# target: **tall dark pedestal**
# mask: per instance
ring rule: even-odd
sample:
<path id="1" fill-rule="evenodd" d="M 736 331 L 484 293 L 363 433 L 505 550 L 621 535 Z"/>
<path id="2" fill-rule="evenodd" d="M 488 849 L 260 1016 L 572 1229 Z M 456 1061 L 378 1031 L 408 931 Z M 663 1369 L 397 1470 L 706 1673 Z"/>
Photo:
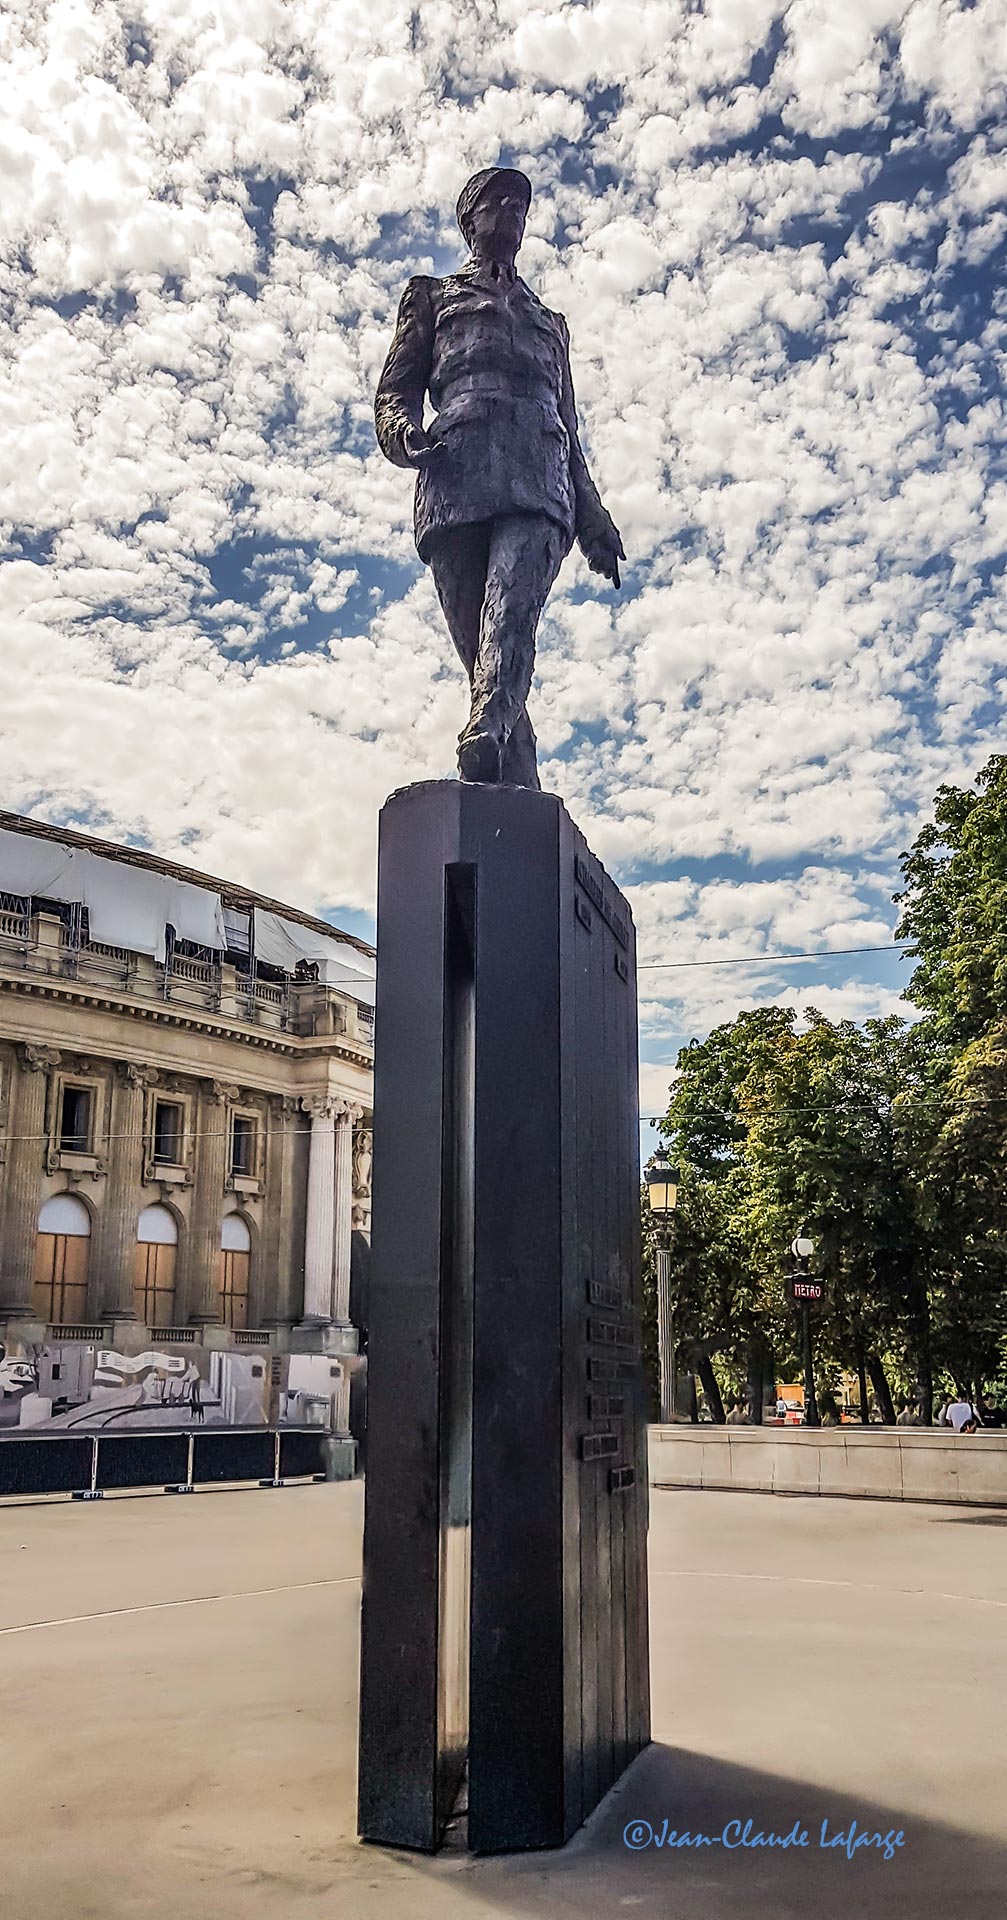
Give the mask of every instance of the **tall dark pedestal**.
<path id="1" fill-rule="evenodd" d="M 639 1349 L 639 1164 L 634 930 L 628 908 L 556 798 L 529 790 L 448 783 L 422 785 L 394 794 L 381 813 L 367 1474 L 363 1604 L 359 1828 L 366 1840 L 429 1849 L 439 1845 L 468 1761 L 469 1844 L 485 1852 L 558 1845 L 573 1833 L 649 1737 L 646 1559 L 647 1482 Z"/>

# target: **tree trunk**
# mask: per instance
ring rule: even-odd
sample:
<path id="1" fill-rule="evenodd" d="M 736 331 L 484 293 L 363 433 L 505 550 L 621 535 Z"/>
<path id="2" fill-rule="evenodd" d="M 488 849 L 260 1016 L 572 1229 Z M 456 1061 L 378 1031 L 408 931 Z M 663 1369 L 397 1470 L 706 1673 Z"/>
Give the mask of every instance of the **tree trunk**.
<path id="1" fill-rule="evenodd" d="M 916 1349 L 916 1360 L 918 1412 L 922 1425 L 933 1426 L 933 1402 L 934 1398 L 929 1297 L 925 1278 L 917 1280 L 918 1304 L 916 1319 L 917 1330 Z"/>
<path id="2" fill-rule="evenodd" d="M 881 1416 L 881 1422 L 885 1425 L 896 1425 L 895 1411 L 890 1389 L 882 1362 L 879 1356 L 873 1352 L 866 1355 L 866 1364 Z"/>
<path id="3" fill-rule="evenodd" d="M 860 1418 L 862 1424 L 869 1424 L 869 1411 L 866 1367 L 864 1345 L 862 1338 L 858 1336 L 856 1340 L 856 1360 L 860 1405 Z"/>
<path id="4" fill-rule="evenodd" d="M 928 1355 L 926 1360 L 920 1359 L 917 1368 L 917 1391 L 918 1413 L 921 1424 L 931 1427 L 934 1423 L 934 1411 L 933 1407 L 934 1393 L 932 1368 Z"/>
<path id="5" fill-rule="evenodd" d="M 763 1414 L 765 1372 L 763 1351 L 755 1340 L 749 1343 L 747 1363 L 747 1394 L 749 1419 L 754 1424 L 762 1424 Z"/>
<path id="6" fill-rule="evenodd" d="M 691 1369 L 687 1375 L 687 1403 L 689 1419 L 692 1424 L 699 1424 L 698 1402 L 696 1386 L 696 1375 Z"/>
<path id="7" fill-rule="evenodd" d="M 719 1388 L 714 1372 L 712 1362 L 708 1356 L 700 1354 L 697 1359 L 697 1370 L 711 1414 L 713 1424 L 725 1424 L 725 1413 Z"/>

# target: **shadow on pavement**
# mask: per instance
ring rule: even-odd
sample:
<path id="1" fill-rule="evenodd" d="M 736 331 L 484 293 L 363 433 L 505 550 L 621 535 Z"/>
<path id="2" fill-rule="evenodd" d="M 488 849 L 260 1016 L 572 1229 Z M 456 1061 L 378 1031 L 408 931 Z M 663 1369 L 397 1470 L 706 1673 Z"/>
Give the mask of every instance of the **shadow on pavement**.
<path id="1" fill-rule="evenodd" d="M 418 1912 L 434 1912 L 434 1881 L 450 1881 L 452 1894 L 464 1889 L 480 1913 L 557 1920 L 622 1915 L 641 1920 L 799 1920 L 912 1920 L 931 1912 L 947 1920 L 986 1920 L 1004 1912 L 1007 1845 L 907 1813 L 895 1804 L 855 1799 L 782 1776 L 655 1744 L 642 1755 L 588 1824 L 563 1851 L 481 1859 L 449 1854 L 411 1865 L 425 1888 L 416 1887 Z M 629 1831 L 638 1843 L 661 1831 L 666 1818 L 669 1831 L 722 1835 L 729 1822 L 752 1822 L 751 1832 L 789 1834 L 797 1821 L 809 1837 L 804 1848 L 658 1846 L 652 1841 L 633 1850 L 623 1837 Z M 856 1850 L 851 1860 L 843 1846 L 821 1847 L 822 1821 L 830 1838 L 855 1830 L 886 1836 L 904 1833 L 904 1843 L 889 1860 L 877 1846 Z"/>
<path id="2" fill-rule="evenodd" d="M 938 1524 L 946 1524 L 1001 1527 L 1007 1527 L 1007 1512 L 983 1512 L 968 1514 L 942 1514 L 934 1517 Z"/>

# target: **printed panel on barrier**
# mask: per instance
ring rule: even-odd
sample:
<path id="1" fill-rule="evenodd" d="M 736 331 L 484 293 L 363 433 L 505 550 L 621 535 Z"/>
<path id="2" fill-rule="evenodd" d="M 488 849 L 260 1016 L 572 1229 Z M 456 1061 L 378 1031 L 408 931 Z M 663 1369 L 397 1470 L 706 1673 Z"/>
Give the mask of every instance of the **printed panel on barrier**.
<path id="1" fill-rule="evenodd" d="M 222 1351 L 171 1339 L 132 1355 L 83 1341 L 41 1345 L 18 1340 L 0 1344 L 0 1440 L 11 1433 L 59 1433 L 227 1427 L 295 1426 L 330 1430 L 337 1425 L 336 1405 L 345 1363 L 324 1355 L 271 1355 L 267 1346 Z"/>

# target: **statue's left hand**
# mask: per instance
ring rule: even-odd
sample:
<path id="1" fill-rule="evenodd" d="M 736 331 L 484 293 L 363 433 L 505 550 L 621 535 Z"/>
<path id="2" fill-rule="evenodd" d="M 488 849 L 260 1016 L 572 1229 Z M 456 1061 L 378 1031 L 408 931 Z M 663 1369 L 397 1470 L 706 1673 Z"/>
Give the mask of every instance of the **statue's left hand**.
<path id="1" fill-rule="evenodd" d="M 444 449 L 444 442 L 434 440 L 424 428 L 416 426 L 409 426 L 404 437 L 404 451 L 409 464 L 417 468 L 431 466 Z"/>
<path id="2" fill-rule="evenodd" d="M 606 522 L 578 535 L 578 542 L 590 568 L 609 580 L 616 588 L 620 587 L 619 561 L 627 558 L 618 530 L 606 514 Z"/>

